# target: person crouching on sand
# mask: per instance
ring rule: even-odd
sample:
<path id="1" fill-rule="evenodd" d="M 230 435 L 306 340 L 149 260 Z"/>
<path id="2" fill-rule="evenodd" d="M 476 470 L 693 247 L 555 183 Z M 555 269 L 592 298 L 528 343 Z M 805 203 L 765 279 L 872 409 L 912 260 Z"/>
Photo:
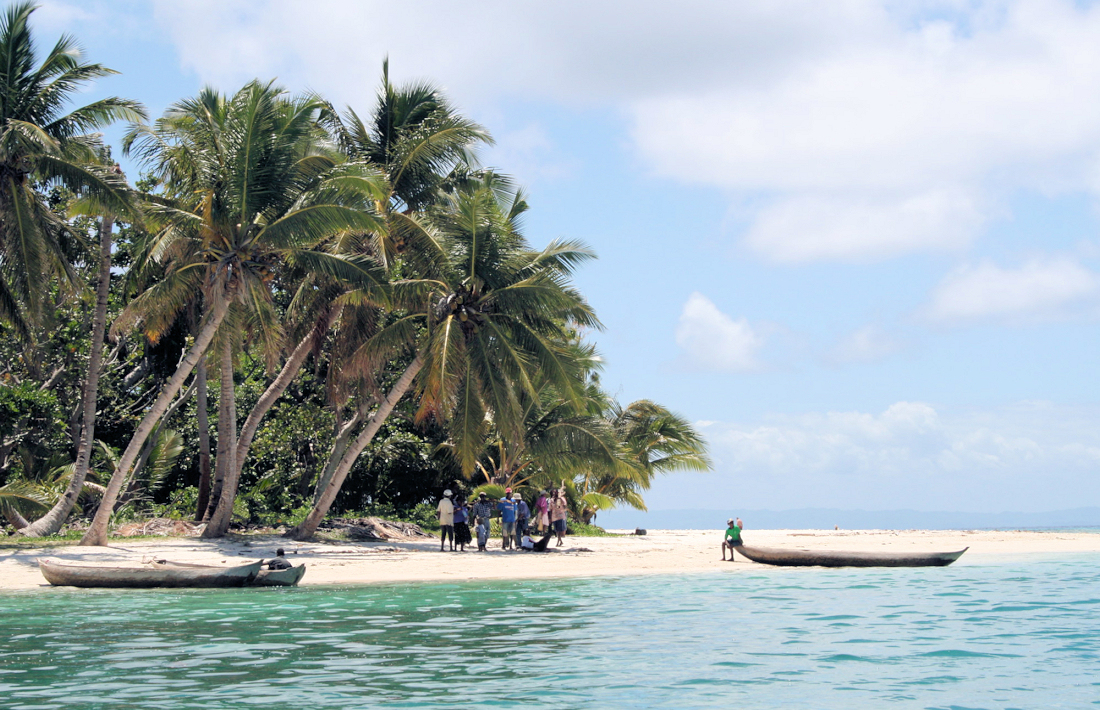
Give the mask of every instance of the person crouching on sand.
<path id="1" fill-rule="evenodd" d="M 520 549 L 527 551 L 540 552 L 547 552 L 547 544 L 554 534 L 553 531 L 547 531 L 543 537 L 539 540 L 535 540 L 529 535 L 524 535 L 521 540 Z"/>
<path id="2" fill-rule="evenodd" d="M 449 539 L 450 543 L 450 551 L 455 551 L 454 526 L 454 506 L 451 500 L 452 491 L 448 489 L 443 492 L 443 497 L 440 501 L 437 508 L 437 513 L 441 527 L 441 551 L 444 551 L 445 542 Z"/>
<path id="3" fill-rule="evenodd" d="M 742 529 L 739 518 L 736 521 L 730 518 L 727 522 L 727 527 L 722 545 L 722 560 L 726 561 L 725 553 L 728 548 L 730 554 L 729 561 L 734 562 L 734 548 L 742 545 L 741 535 L 740 534 Z"/>

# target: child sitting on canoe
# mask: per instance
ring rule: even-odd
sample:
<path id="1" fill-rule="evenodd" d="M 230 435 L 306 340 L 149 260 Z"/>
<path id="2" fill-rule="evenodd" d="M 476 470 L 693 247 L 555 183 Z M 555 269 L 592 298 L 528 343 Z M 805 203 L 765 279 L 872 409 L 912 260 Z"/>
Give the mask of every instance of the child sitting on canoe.
<path id="1" fill-rule="evenodd" d="M 739 517 L 737 520 L 729 519 L 727 522 L 727 529 L 722 544 L 722 560 L 726 561 L 725 553 L 728 548 L 730 554 L 729 561 L 734 562 L 734 548 L 742 545 L 741 534 L 742 527 Z"/>

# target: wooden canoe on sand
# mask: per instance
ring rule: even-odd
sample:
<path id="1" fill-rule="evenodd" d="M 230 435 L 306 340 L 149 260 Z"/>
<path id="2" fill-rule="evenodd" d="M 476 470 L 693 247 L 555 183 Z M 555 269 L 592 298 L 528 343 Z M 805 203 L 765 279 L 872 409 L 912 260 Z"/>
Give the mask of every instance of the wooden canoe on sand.
<path id="1" fill-rule="evenodd" d="M 247 585 L 258 575 L 262 562 L 258 561 L 240 566 L 182 566 L 154 564 L 123 566 L 71 563 L 40 557 L 38 562 L 43 575 L 50 584 L 60 586 L 115 588 L 190 588 L 238 587 Z"/>
<path id="2" fill-rule="evenodd" d="M 305 574 L 305 564 L 279 570 L 271 570 L 262 565 L 255 578 L 249 582 L 247 586 L 296 586 Z M 156 560 L 153 564 L 168 567 L 186 569 L 217 569 L 211 566 L 168 561 L 164 560 Z"/>
<path id="3" fill-rule="evenodd" d="M 946 566 L 957 560 L 968 548 L 959 551 L 926 553 L 916 552 L 865 552 L 767 548 L 742 545 L 734 548 L 738 553 L 755 562 L 780 566 L 866 567 L 907 567 Z"/>

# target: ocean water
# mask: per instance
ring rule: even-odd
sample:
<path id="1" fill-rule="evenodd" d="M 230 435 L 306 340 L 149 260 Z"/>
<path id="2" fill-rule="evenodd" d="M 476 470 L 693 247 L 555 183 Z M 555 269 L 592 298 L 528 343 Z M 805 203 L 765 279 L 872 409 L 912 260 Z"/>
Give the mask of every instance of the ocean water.
<path id="1" fill-rule="evenodd" d="M 1100 554 L 1022 556 L 988 564 L 963 561 L 945 569 L 802 569 L 758 568 L 730 575 L 717 560 L 715 574 L 540 581 L 280 589 L 149 591 L 48 589 L 0 595 L 0 707 L 14 710 L 92 708 L 419 708 L 519 707 L 530 708 L 1100 708 Z"/>

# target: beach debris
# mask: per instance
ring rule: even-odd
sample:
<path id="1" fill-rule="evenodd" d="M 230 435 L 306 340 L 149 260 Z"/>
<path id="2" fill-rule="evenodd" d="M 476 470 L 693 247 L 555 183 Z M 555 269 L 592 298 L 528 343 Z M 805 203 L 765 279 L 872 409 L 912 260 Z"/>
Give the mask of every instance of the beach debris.
<path id="1" fill-rule="evenodd" d="M 435 536 L 425 532 L 420 526 L 410 523 L 385 520 L 374 517 L 353 519 L 335 519 L 321 526 L 334 531 L 343 532 L 350 540 L 383 542 L 397 540 L 434 539 Z"/>
<path id="2" fill-rule="evenodd" d="M 154 518 L 146 521 L 128 523 L 120 526 L 116 532 L 119 537 L 154 536 L 192 537 L 200 535 L 205 524 L 188 521 L 163 518 Z"/>

